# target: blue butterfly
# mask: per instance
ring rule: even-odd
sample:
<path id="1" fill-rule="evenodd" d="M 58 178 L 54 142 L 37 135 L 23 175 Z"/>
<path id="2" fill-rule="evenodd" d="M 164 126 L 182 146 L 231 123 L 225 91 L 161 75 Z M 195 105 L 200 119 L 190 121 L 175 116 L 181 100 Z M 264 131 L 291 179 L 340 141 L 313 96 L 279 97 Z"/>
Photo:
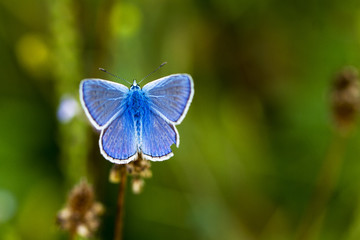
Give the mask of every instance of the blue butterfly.
<path id="1" fill-rule="evenodd" d="M 108 160 L 117 164 L 125 164 L 142 157 L 149 160 L 156 161 L 162 161 L 168 159 L 173 156 L 170 146 L 175 143 L 178 148 L 180 142 L 179 135 L 175 125 L 180 124 L 184 118 L 190 106 L 194 93 L 194 85 L 191 76 L 187 74 L 173 74 L 148 83 L 142 88 L 134 81 L 130 89 L 121 84 L 99 79 L 84 79 L 80 84 L 80 99 L 84 110 L 87 116 L 94 127 L 101 131 L 99 142 L 100 150 L 103 156 Z"/>

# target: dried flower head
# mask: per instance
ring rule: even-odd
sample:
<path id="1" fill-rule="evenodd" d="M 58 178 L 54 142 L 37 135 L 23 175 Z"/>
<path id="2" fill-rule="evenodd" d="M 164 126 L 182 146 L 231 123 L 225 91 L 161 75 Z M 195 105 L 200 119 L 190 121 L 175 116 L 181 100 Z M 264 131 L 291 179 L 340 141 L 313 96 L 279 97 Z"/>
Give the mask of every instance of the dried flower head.
<path id="1" fill-rule="evenodd" d="M 100 225 L 100 221 L 99 216 L 103 214 L 104 208 L 102 204 L 98 202 L 95 202 L 95 197 L 93 189 L 87 182 L 83 180 L 77 185 L 73 188 L 68 197 L 67 203 L 65 207 L 58 213 L 57 218 L 57 224 L 63 229 L 70 232 L 71 235 L 77 234 L 83 237 L 89 237 L 93 235 L 96 231 Z"/>
<path id="2" fill-rule="evenodd" d="M 332 106 L 333 114 L 337 127 L 341 130 L 348 130 L 355 122 L 358 112 L 360 104 L 360 97 L 358 77 L 358 72 L 356 68 L 352 67 L 348 67 L 343 69 L 338 75 L 335 80 L 333 84 L 332 95 Z"/>
<path id="3" fill-rule="evenodd" d="M 132 189 L 135 194 L 141 193 L 145 183 L 144 178 L 148 178 L 152 177 L 151 165 L 150 161 L 144 159 L 140 157 L 138 159 L 127 164 L 126 165 L 126 171 L 128 175 L 132 176 Z M 122 180 L 121 179 L 120 169 L 123 165 L 114 164 L 110 172 L 109 179 L 110 182 L 114 183 L 118 183 Z"/>
<path id="4" fill-rule="evenodd" d="M 150 161 L 146 160 L 142 158 L 138 158 L 136 161 L 130 162 L 130 163 L 126 165 L 128 174 L 134 177 L 148 178 L 152 177 L 152 173 L 150 169 L 151 165 Z"/>
<path id="5" fill-rule="evenodd" d="M 145 184 L 144 178 L 148 178 L 152 177 L 152 172 L 150 169 L 151 165 L 150 161 L 144 159 L 140 157 L 140 158 L 135 161 L 131 162 L 127 165 L 127 170 L 128 174 L 132 176 L 132 180 L 131 185 L 132 183 L 132 189 L 133 193 L 137 194 L 141 193 Z"/>

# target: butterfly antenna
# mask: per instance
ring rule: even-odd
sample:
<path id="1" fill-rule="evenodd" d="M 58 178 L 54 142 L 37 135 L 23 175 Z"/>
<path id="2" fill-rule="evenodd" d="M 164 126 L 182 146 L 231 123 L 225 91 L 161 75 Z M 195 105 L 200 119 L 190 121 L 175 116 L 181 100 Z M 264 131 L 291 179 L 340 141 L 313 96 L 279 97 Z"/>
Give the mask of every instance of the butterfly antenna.
<path id="1" fill-rule="evenodd" d="M 148 77 L 154 73 L 166 64 L 167 64 L 167 62 L 163 62 L 162 64 L 153 71 L 144 77 L 139 83 L 139 84 Z"/>
<path id="2" fill-rule="evenodd" d="M 130 82 L 114 74 L 113 74 L 102 68 L 99 68 L 99 70 L 104 72 L 112 76 L 122 80 L 130 84 L 132 84 Z"/>

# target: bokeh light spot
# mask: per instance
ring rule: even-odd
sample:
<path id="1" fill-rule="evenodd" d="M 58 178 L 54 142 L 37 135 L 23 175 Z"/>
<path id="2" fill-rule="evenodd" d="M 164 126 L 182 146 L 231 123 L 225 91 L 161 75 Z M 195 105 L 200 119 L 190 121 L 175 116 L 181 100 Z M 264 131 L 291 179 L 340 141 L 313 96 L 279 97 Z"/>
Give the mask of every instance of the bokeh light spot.
<path id="1" fill-rule="evenodd" d="M 48 48 L 40 36 L 33 34 L 27 34 L 20 38 L 15 47 L 16 47 L 16 54 L 19 61 L 22 66 L 29 71 L 33 72 L 34 71 L 38 71 L 42 69 L 47 64 L 49 56 L 49 52 Z"/>
<path id="2" fill-rule="evenodd" d="M 63 123 L 66 123 L 72 120 L 74 116 L 75 116 L 79 113 L 80 109 L 78 104 L 76 100 L 73 97 L 69 96 L 64 96 L 62 98 L 58 108 L 57 115 L 59 121 Z"/>
<path id="3" fill-rule="evenodd" d="M 130 37 L 134 35 L 138 30 L 141 24 L 141 13 L 138 7 L 133 4 L 129 3 L 118 3 L 113 7 L 110 18 L 110 25 L 112 30 L 115 35 L 119 35 L 123 37 Z"/>

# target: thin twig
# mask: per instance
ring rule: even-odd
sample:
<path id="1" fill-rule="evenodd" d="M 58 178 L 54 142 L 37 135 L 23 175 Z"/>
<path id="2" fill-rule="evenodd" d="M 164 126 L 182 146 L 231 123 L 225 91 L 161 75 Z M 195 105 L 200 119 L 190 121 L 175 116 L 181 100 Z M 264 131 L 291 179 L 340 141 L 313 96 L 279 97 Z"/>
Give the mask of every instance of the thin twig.
<path id="1" fill-rule="evenodd" d="M 127 176 L 126 170 L 126 166 L 122 165 L 119 170 L 120 172 L 120 179 L 118 196 L 117 205 L 117 214 L 116 218 L 115 229 L 114 240 L 122 240 L 123 234 L 123 222 L 124 208 L 125 192 Z"/>

